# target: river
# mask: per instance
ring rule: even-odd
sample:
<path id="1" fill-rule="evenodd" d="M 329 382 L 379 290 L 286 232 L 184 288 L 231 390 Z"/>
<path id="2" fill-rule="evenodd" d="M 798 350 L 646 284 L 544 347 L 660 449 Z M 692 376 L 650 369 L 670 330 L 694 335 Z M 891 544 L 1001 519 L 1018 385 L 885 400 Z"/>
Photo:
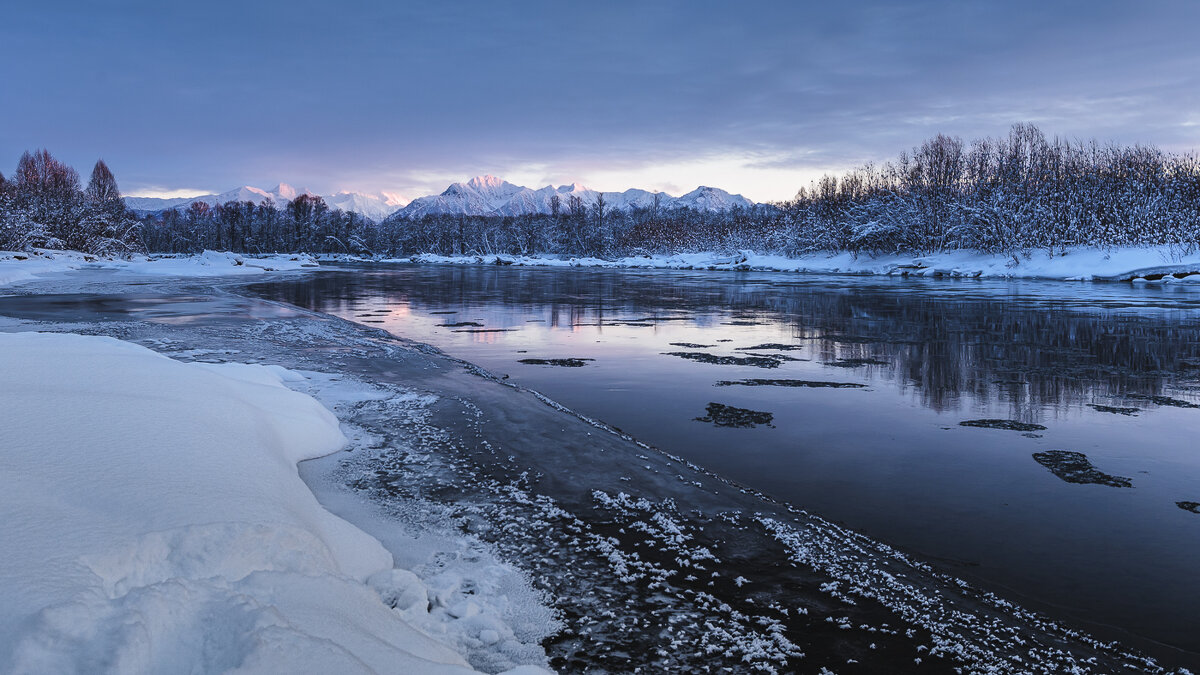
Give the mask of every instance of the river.
<path id="1" fill-rule="evenodd" d="M 782 273 L 624 270 L 392 264 L 355 266 L 251 286 L 252 293 L 334 315 L 432 345 L 732 480 L 876 538 L 1022 602 L 1112 635 L 1124 633 L 1197 653 L 1200 645 L 1200 443 L 1200 289 L 1060 282 L 824 277 Z"/>

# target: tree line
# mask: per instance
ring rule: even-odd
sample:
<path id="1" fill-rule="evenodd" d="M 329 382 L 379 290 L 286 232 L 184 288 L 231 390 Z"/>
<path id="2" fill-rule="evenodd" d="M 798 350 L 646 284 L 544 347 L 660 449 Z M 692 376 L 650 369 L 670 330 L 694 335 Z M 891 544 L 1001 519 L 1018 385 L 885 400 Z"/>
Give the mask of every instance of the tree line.
<path id="1" fill-rule="evenodd" d="M 6 179 L 0 172 L 0 250 L 27 250 L 33 248 L 69 249 L 109 256 L 124 256 L 145 251 L 140 224 L 127 210 L 113 175 L 102 159 L 96 162 L 86 187 L 81 187 L 80 177 L 76 170 L 54 158 L 48 151 L 23 154 L 11 179 Z"/>
<path id="2" fill-rule="evenodd" d="M 841 176 L 827 175 L 802 190 L 790 201 L 716 213 L 685 209 L 607 209 L 603 203 L 573 204 L 562 213 L 508 217 L 427 216 L 418 220 L 392 219 L 383 223 L 384 241 L 397 254 L 548 253 L 607 256 L 715 251 L 729 253 L 741 250 L 796 256 L 809 253 L 920 254 L 963 249 L 996 254 L 1018 254 L 1040 249 L 1056 255 L 1073 246 L 1170 246 L 1180 252 L 1193 252 L 1200 244 L 1200 163 L 1194 155 L 1171 154 L 1149 146 L 1122 146 L 1048 138 L 1034 125 L 1016 124 L 1005 138 L 984 138 L 968 144 L 957 138 L 939 135 L 884 165 L 866 165 Z"/>
<path id="3" fill-rule="evenodd" d="M 600 197 L 588 204 L 577 196 L 552 204 L 551 213 L 514 216 L 427 215 L 419 218 L 391 217 L 378 224 L 357 214 L 329 208 L 321 198 L 303 194 L 280 208 L 271 203 L 233 202 L 212 206 L 202 202 L 135 220 L 125 209 L 110 171 L 99 161 L 86 188 L 81 191 L 77 174 L 44 151 L 24 155 L 12 180 L 0 179 L 0 248 L 65 247 L 110 255 L 139 251 L 183 253 L 214 249 L 253 253 L 284 252 L 349 253 L 375 256 L 505 254 L 558 254 L 608 257 L 707 251 L 730 252 L 745 250 L 794 256 L 818 252 L 923 254 L 959 248 L 1006 255 L 1041 249 L 1056 255 L 1073 246 L 1156 245 L 1192 252 L 1200 245 L 1200 164 L 1195 156 L 1168 153 L 1149 146 L 1123 146 L 1049 139 L 1033 125 L 1018 124 L 1004 137 L 967 142 L 940 134 L 887 164 L 862 166 L 841 176 L 826 176 L 800 191 L 791 201 L 716 212 L 652 205 L 628 209 L 613 208 Z"/>
<path id="4" fill-rule="evenodd" d="M 211 206 L 204 202 L 194 202 L 182 211 L 173 209 L 143 218 L 143 238 L 149 251 L 167 253 L 196 253 L 207 249 L 231 251 L 241 253 L 289 253 L 293 252 L 370 254 L 374 251 L 366 242 L 374 242 L 376 224 L 359 214 L 330 208 L 321 197 L 302 193 L 281 208 L 270 202 L 231 201 Z"/>

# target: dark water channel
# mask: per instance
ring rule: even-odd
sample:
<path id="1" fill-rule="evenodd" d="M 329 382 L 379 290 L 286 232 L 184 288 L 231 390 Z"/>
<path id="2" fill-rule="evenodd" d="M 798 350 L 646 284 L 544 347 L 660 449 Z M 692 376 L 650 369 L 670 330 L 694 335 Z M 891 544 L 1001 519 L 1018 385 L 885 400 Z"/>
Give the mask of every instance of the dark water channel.
<path id="1" fill-rule="evenodd" d="M 389 265 L 351 268 L 251 287 L 264 297 L 326 312 L 440 347 L 697 464 L 904 549 L 1037 608 L 1200 652 L 1200 451 L 1200 290 L 1110 284 L 833 278 L 779 274 L 450 266 Z"/>

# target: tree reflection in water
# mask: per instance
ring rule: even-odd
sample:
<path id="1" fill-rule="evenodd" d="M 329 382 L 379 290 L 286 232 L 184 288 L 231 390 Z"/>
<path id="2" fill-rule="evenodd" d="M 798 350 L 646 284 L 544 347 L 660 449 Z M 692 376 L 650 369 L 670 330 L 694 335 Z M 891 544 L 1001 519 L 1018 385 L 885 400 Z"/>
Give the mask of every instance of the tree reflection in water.
<path id="1" fill-rule="evenodd" d="M 487 308 L 490 330 L 521 328 L 531 314 L 544 316 L 550 328 L 687 322 L 715 334 L 731 316 L 748 323 L 788 326 L 793 344 L 760 344 L 749 349 L 808 348 L 823 362 L 886 377 L 917 393 L 923 405 L 938 411 L 954 410 L 963 398 L 1007 402 L 1016 418 L 1031 421 L 1046 406 L 1167 404 L 1162 394 L 1167 387 L 1187 389 L 1200 371 L 1200 328 L 1187 297 L 1162 305 L 1151 295 L 1152 312 L 1131 312 L 1141 307 L 1133 289 L 1112 288 L 1117 295 L 1082 301 L 1053 298 L 1054 290 L 1030 296 L 1018 295 L 1002 283 L 789 278 L 784 275 L 746 275 L 616 270 L 396 265 L 385 271 L 361 270 L 323 273 L 301 280 L 255 285 L 254 290 L 264 296 L 324 312 L 342 313 L 366 297 L 382 304 L 400 304 L 431 313 L 453 307 Z M 1046 282 L 1068 296 L 1081 286 Z"/>

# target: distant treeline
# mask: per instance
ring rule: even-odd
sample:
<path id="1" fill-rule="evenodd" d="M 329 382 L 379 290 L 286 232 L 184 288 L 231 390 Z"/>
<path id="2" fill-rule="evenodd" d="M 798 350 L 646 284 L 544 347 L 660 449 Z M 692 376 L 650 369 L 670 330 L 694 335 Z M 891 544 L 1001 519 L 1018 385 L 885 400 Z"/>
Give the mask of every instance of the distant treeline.
<path id="1" fill-rule="evenodd" d="M 281 208 L 269 202 L 232 201 L 212 206 L 204 202 L 194 202 L 182 211 L 171 210 L 143 219 L 143 234 L 148 250 L 166 253 L 193 253 L 208 249 L 233 251 L 240 253 L 275 253 L 294 252 L 371 254 L 376 244 L 379 226 L 359 214 L 330 208 L 320 196 L 301 194 Z"/>
<path id="2" fill-rule="evenodd" d="M 739 250 L 796 255 L 815 252 L 924 253 L 955 249 L 1011 254 L 1038 249 L 1056 253 L 1070 246 L 1170 245 L 1185 253 L 1200 245 L 1200 164 L 1194 156 L 1165 153 L 1157 148 L 1048 140 L 1037 127 L 1018 123 L 1005 138 L 977 140 L 970 144 L 941 134 L 882 166 L 867 165 L 840 177 L 826 176 L 787 202 L 719 212 L 649 207 L 624 210 L 572 198 L 548 214 L 501 216 L 432 215 L 414 219 L 394 217 L 378 223 L 327 206 L 321 198 L 303 194 L 281 209 L 269 204 L 234 202 L 213 206 L 198 202 L 181 211 L 169 211 L 134 222 L 124 208 L 108 169 L 99 162 L 86 191 L 80 191 L 78 176 L 44 151 L 23 157 L 13 181 L 0 180 L 0 249 L 59 244 L 99 253 L 143 250 L 175 253 L 219 249 L 241 252 L 306 252 L 404 256 L 418 253 L 459 254 L 553 254 L 606 256 Z"/>

